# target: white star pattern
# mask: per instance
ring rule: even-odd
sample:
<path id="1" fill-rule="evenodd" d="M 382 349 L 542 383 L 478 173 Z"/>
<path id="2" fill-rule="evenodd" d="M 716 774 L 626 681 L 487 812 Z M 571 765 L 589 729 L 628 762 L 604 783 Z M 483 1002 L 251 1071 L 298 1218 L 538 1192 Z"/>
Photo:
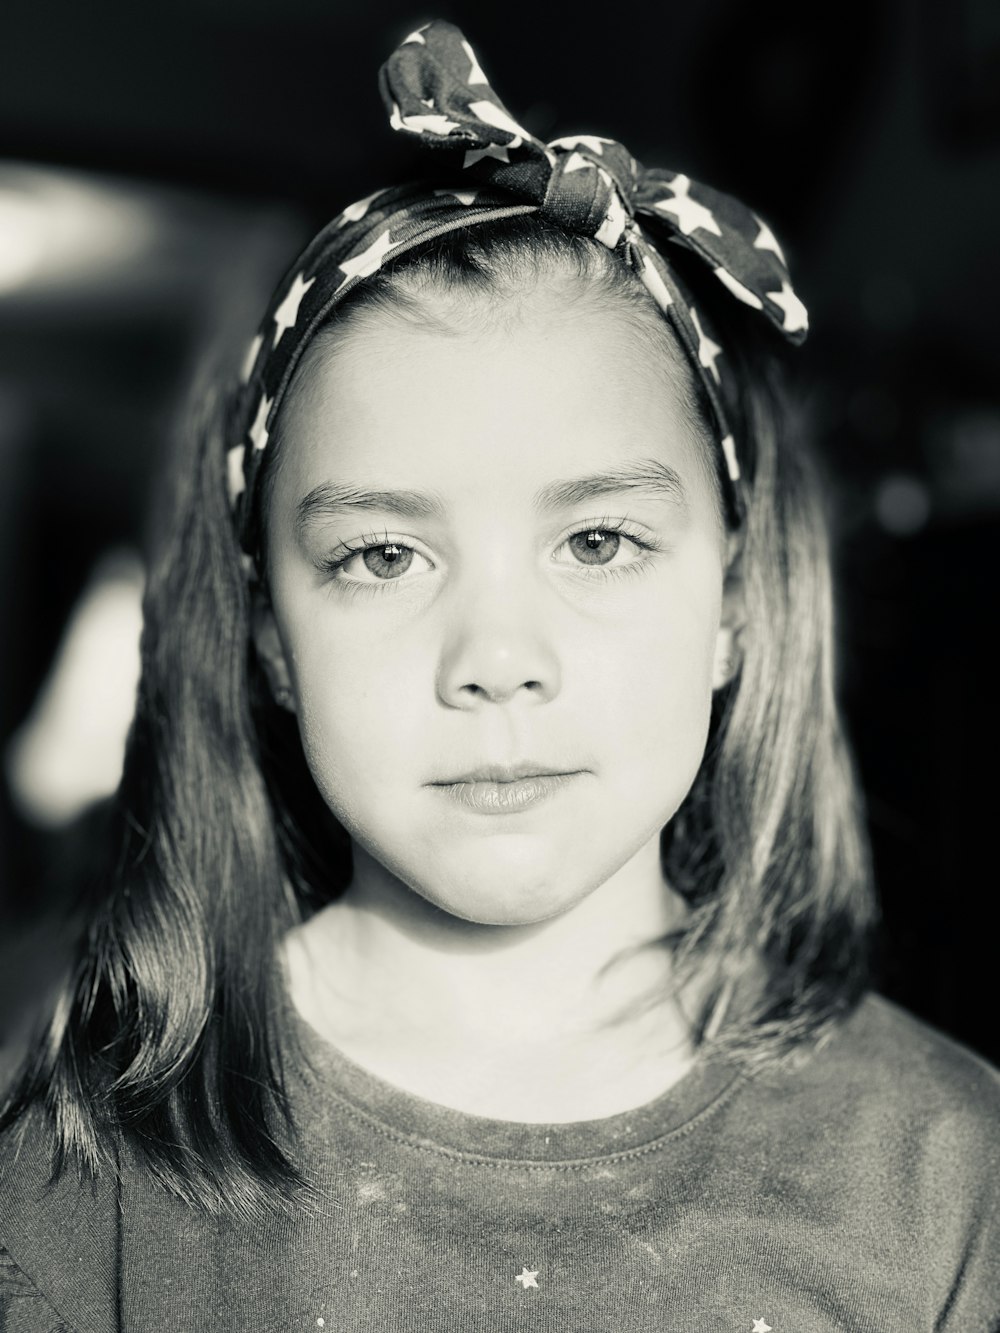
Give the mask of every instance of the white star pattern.
<path id="1" fill-rule="evenodd" d="M 426 41 L 423 35 L 423 29 L 418 29 L 408 35 L 400 45 L 413 44 L 419 44 L 426 45 Z"/>
<path id="2" fill-rule="evenodd" d="M 593 169 L 594 165 L 592 161 L 578 152 L 574 151 L 567 156 L 563 172 L 567 173 L 580 170 Z"/>
<path id="3" fill-rule="evenodd" d="M 269 400 L 266 396 L 262 396 L 255 419 L 249 431 L 249 435 L 256 451 L 261 451 L 266 447 L 268 440 L 267 418 L 273 402 L 273 398 Z"/>
<path id="4" fill-rule="evenodd" d="M 740 282 L 724 268 L 718 266 L 714 271 L 716 276 L 728 289 L 734 296 L 742 302 L 758 310 L 763 309 L 763 303 L 755 294 Z"/>
<path id="5" fill-rule="evenodd" d="M 758 216 L 753 216 L 759 227 L 759 233 L 753 244 L 755 249 L 772 251 L 787 269 L 787 264 L 780 246 L 771 229 Z"/>
<path id="6" fill-rule="evenodd" d="M 241 374 L 241 382 L 246 383 L 249 379 L 251 375 L 261 347 L 263 343 L 263 335 L 259 332 L 253 339 L 247 351 L 243 364 Z"/>
<path id="7" fill-rule="evenodd" d="M 504 109 L 489 101 L 481 101 L 469 104 L 469 111 L 475 116 L 491 126 L 511 133 L 515 137 L 509 147 L 518 147 L 522 141 L 531 137 L 526 130 L 513 120 Z"/>
<path id="8" fill-rule="evenodd" d="M 603 145 L 612 141 L 597 136 L 583 135 L 573 135 L 551 141 L 548 147 L 568 149 L 578 146 L 582 146 L 599 156 L 603 155 Z"/>
<path id="9" fill-rule="evenodd" d="M 293 328 L 297 320 L 300 305 L 303 298 L 315 280 L 315 276 L 307 281 L 303 281 L 303 274 L 299 273 L 295 277 L 285 298 L 274 313 L 275 327 L 274 346 L 276 347 L 286 329 Z"/>
<path id="10" fill-rule="evenodd" d="M 456 201 L 465 206 L 470 206 L 476 201 L 476 195 L 475 191 L 465 191 L 442 189 L 437 189 L 433 192 L 436 197 L 447 197 L 454 198 Z"/>
<path id="11" fill-rule="evenodd" d="M 244 464 L 244 445 L 236 445 L 227 452 L 227 471 L 228 489 L 231 507 L 235 505 L 236 501 L 245 489 Z"/>
<path id="12" fill-rule="evenodd" d="M 772 1333 L 771 1326 L 766 1323 L 763 1319 L 755 1319 L 753 1325 L 752 1333 Z"/>
<path id="13" fill-rule="evenodd" d="M 722 351 L 722 347 L 707 337 L 701 327 L 695 308 L 691 307 L 689 312 L 699 339 L 698 354 L 700 364 L 710 371 L 717 384 L 721 384 L 721 377 L 715 362 Z"/>
<path id="14" fill-rule="evenodd" d="M 343 285 L 352 278 L 369 276 L 380 268 L 389 250 L 393 244 L 389 230 L 380 233 L 373 243 L 365 250 L 354 257 L 344 261 L 338 266 L 345 275 Z"/>
<path id="15" fill-rule="evenodd" d="M 390 119 L 391 128 L 418 134 L 427 132 L 447 136 L 452 130 L 461 128 L 459 123 L 448 119 L 446 115 L 438 113 L 422 115 L 418 114 L 402 116 L 398 105 L 394 104 Z"/>
<path id="16" fill-rule="evenodd" d="M 690 178 L 680 173 L 668 187 L 674 191 L 674 199 L 655 202 L 653 208 L 662 213 L 672 213 L 676 215 L 681 233 L 686 236 L 699 228 L 721 236 L 721 232 L 710 209 L 689 197 Z"/>
<path id="17" fill-rule="evenodd" d="M 521 1274 L 517 1275 L 514 1280 L 522 1284 L 523 1289 L 534 1288 L 538 1288 L 537 1278 L 539 1270 L 528 1270 L 524 1265 Z"/>
<path id="18" fill-rule="evenodd" d="M 642 270 L 641 277 L 644 284 L 653 296 L 661 310 L 665 312 L 674 302 L 670 292 L 652 261 L 645 254 L 642 259 Z"/>
<path id="19" fill-rule="evenodd" d="M 808 315 L 804 305 L 794 292 L 789 283 L 783 280 L 781 290 L 777 292 L 766 292 L 767 298 L 780 307 L 783 313 L 783 330 L 787 333 L 794 333 L 808 328 Z"/>
<path id="20" fill-rule="evenodd" d="M 727 466 L 727 472 L 731 481 L 735 482 L 740 479 L 741 473 L 735 450 L 735 443 L 732 435 L 726 435 L 721 441 L 721 446 Z"/>
<path id="21" fill-rule="evenodd" d="M 485 76 L 480 66 L 477 58 L 472 48 L 467 41 L 463 38 L 461 43 L 466 54 L 470 62 L 470 70 L 466 80 L 469 85 L 476 84 L 488 85 L 488 81 Z"/>
<path id="22" fill-rule="evenodd" d="M 474 149 L 466 151 L 463 162 L 463 169 L 471 167 L 477 162 L 486 157 L 494 158 L 505 163 L 509 163 L 508 150 L 506 146 L 490 144 L 480 149 Z"/>
<path id="23" fill-rule="evenodd" d="M 382 194 L 383 190 L 378 190 L 363 199 L 353 203 L 343 210 L 337 226 L 344 226 L 348 222 L 355 222 L 360 220 L 365 216 L 373 202 Z"/>
<path id="24" fill-rule="evenodd" d="M 600 227 L 595 233 L 595 239 L 611 249 L 615 248 L 621 239 L 627 222 L 627 214 L 622 200 L 617 190 L 612 190 L 610 201 L 607 213 Z"/>

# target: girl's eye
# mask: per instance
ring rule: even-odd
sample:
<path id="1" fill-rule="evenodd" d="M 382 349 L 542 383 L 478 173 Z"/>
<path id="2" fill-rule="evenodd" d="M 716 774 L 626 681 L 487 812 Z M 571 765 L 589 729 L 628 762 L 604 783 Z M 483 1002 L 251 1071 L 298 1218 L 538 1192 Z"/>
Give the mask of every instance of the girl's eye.
<path id="1" fill-rule="evenodd" d="M 571 534 L 562 544 L 571 550 L 574 563 L 594 569 L 608 568 L 614 570 L 644 565 L 644 555 L 657 549 L 653 542 L 644 539 L 635 533 L 625 531 L 624 524 L 605 520 Z"/>
<path id="2" fill-rule="evenodd" d="M 373 535 L 362 538 L 362 543 L 352 547 L 345 545 L 323 565 L 335 581 L 354 591 L 376 591 L 379 586 L 401 580 L 408 574 L 417 575 L 427 571 L 413 562 L 422 561 L 427 568 L 433 568 L 428 559 L 412 547 L 385 537 L 381 540 Z M 606 570 L 610 574 L 637 572 L 646 565 L 646 555 L 659 549 L 655 542 L 625 529 L 625 522 L 602 520 L 575 531 L 561 542 L 557 549 L 569 548 L 572 560 L 556 562 L 573 565 L 578 569 Z"/>
<path id="3" fill-rule="evenodd" d="M 347 554 L 330 562 L 328 567 L 342 582 L 370 584 L 374 582 L 388 582 L 400 578 L 413 568 L 415 559 L 430 563 L 413 548 L 397 542 L 388 540 L 369 543 L 348 550 Z M 365 577 L 366 573 L 372 577 Z"/>

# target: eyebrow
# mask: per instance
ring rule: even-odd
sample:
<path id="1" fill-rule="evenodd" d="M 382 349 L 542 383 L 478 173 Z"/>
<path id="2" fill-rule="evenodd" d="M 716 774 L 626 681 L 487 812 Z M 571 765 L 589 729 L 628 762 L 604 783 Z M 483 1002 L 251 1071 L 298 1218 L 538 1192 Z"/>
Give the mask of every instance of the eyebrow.
<path id="1" fill-rule="evenodd" d="M 533 495 L 533 506 L 539 512 L 550 513 L 591 500 L 622 493 L 640 493 L 667 500 L 679 508 L 686 509 L 689 501 L 682 480 L 675 469 L 658 459 L 642 459 L 593 474 L 549 482 Z M 299 502 L 296 509 L 296 525 L 300 532 L 317 520 L 358 511 L 386 512 L 402 518 L 442 518 L 445 512 L 445 504 L 439 493 L 410 490 L 392 490 L 370 489 L 347 483 L 324 482 L 309 491 Z"/>

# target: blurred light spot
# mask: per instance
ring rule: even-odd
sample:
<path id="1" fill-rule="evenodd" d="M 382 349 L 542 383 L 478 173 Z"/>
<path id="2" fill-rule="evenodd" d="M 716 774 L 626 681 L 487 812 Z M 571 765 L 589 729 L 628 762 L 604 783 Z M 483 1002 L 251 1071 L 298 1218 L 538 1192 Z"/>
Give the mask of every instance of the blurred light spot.
<path id="1" fill-rule="evenodd" d="M 62 170 L 0 163 L 0 295 L 28 287 L 100 282 L 150 249 L 160 230 L 153 208 L 132 188 L 110 181 L 87 177 Z"/>
<path id="2" fill-rule="evenodd" d="M 2 191 L 0 195 L 0 293 L 17 288 L 30 280 L 40 267 L 46 246 L 46 211 L 38 200 L 28 195 L 20 195 L 10 191 Z"/>
<path id="3" fill-rule="evenodd" d="M 930 514 L 931 504 L 928 489 L 920 479 L 908 474 L 891 474 L 882 479 L 878 487 L 875 502 L 876 513 L 883 528 L 894 535 L 907 536 L 916 533 L 926 525 Z"/>
<path id="4" fill-rule="evenodd" d="M 94 802 L 114 793 L 120 779 L 128 730 L 133 716 L 140 666 L 139 649 L 143 571 L 138 557 L 130 551 L 118 551 L 101 560 L 70 619 L 51 669 L 28 718 L 11 740 L 5 758 L 11 793 L 24 815 L 38 826 L 55 828 L 70 822 Z"/>

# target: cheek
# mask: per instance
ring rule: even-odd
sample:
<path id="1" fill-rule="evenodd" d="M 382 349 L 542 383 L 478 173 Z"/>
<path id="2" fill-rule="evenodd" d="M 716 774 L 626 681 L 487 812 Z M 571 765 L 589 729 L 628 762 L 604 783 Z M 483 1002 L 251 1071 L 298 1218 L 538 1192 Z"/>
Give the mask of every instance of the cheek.
<path id="1" fill-rule="evenodd" d="M 712 667 L 718 620 L 718 600 L 709 586 L 698 599 L 666 598 L 628 626 L 617 639 L 615 669 L 610 674 L 599 716 L 607 730 L 619 736 L 623 758 L 654 768 L 674 768 L 700 762 L 708 726 L 712 693 Z"/>
<path id="2" fill-rule="evenodd" d="M 320 618 L 312 616 L 293 653 L 293 673 L 298 701 L 298 720 L 305 756 L 318 786 L 335 813 L 349 826 L 373 805 L 388 800 L 394 786 L 425 775 L 427 741 L 426 716 L 434 704 L 426 663 L 421 663 L 403 635 L 395 634 L 388 640 L 378 634 L 367 636 L 353 630 L 349 645 Z"/>

